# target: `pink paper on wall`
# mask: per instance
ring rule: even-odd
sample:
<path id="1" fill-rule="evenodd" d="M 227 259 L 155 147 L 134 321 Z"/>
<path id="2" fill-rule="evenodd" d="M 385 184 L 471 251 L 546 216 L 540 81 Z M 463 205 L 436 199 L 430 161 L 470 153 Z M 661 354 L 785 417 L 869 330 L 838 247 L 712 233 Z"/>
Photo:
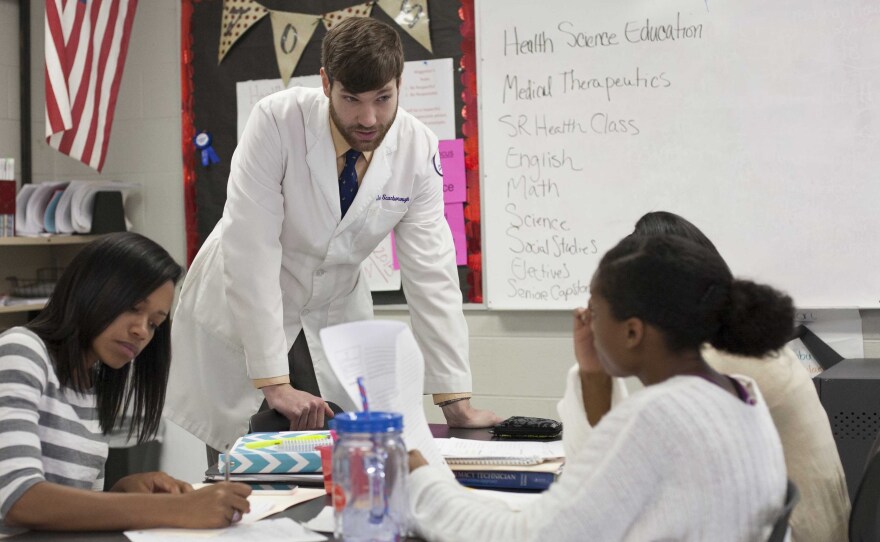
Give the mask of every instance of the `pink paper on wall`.
<path id="1" fill-rule="evenodd" d="M 448 204 L 462 202 L 466 202 L 466 186 L 463 139 L 455 139 L 453 140 L 441 140 L 439 143 L 439 150 L 443 179 L 443 184 L 444 202 Z"/>
<path id="2" fill-rule="evenodd" d="M 463 207 L 463 203 L 446 203 L 444 212 L 446 220 L 450 227 L 452 233 L 456 255 L 456 265 L 467 265 L 467 249 L 465 229 L 465 224 Z"/>
<path id="3" fill-rule="evenodd" d="M 400 268 L 399 262 L 396 253 L 396 246 L 394 238 L 394 231 L 392 230 L 389 234 L 391 241 L 392 266 L 392 270 L 399 270 Z"/>

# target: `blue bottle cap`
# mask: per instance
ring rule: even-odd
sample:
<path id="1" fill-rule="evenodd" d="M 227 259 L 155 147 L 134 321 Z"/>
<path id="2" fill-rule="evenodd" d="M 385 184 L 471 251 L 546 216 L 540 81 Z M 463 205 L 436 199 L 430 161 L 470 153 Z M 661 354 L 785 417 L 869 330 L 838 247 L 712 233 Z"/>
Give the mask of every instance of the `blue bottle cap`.
<path id="1" fill-rule="evenodd" d="M 341 433 L 383 433 L 393 431 L 402 432 L 403 424 L 403 418 L 402 414 L 389 412 L 367 411 L 369 412 L 345 412 L 337 414 L 329 421 L 330 428 Z"/>

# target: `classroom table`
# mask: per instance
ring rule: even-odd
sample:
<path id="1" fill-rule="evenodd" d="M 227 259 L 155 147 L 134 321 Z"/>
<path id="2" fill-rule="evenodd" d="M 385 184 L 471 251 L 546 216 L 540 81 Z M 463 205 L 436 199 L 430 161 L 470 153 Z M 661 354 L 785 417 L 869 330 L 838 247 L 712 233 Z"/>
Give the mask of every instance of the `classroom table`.
<path id="1" fill-rule="evenodd" d="M 31 531 L 11 538 L 16 542 L 21 541 L 33 542 L 38 541 L 44 542 L 53 541 L 74 542 L 111 541 L 120 542 L 128 540 L 122 532 L 85 532 L 77 533 L 63 532 Z M 315 517 L 326 506 L 331 504 L 330 495 L 323 498 L 318 498 L 299 504 L 266 519 L 287 517 L 300 522 L 305 522 Z M 431 431 L 434 437 L 440 438 L 453 437 L 480 440 L 491 440 L 492 436 L 488 429 L 461 429 L 449 428 L 444 424 L 430 424 Z M 331 533 L 321 533 L 327 536 L 329 541 L 337 541 Z M 414 538 L 405 539 L 411 541 L 422 540 Z"/>

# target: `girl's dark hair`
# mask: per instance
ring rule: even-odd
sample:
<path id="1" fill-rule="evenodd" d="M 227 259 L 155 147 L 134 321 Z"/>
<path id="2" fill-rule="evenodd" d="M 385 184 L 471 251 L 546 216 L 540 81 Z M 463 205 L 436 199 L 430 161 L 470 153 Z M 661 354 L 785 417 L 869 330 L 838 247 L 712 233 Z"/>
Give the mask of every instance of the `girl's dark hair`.
<path id="1" fill-rule="evenodd" d="M 790 297 L 768 286 L 733 278 L 723 259 L 717 253 L 684 238 L 673 235 L 643 237 L 629 236 L 608 252 L 600 261 L 593 288 L 608 301 L 613 315 L 618 320 L 637 317 L 660 329 L 664 334 L 668 347 L 675 351 L 698 348 L 706 341 L 719 350 L 746 356 L 759 357 L 783 346 L 793 335 L 794 306 Z"/>
<path id="2" fill-rule="evenodd" d="M 630 235 L 636 237 L 641 237 L 673 235 L 687 239 L 713 252 L 721 258 L 720 253 L 710 239 L 694 224 L 679 215 L 665 211 L 654 211 L 645 214 L 636 222 L 634 230 Z M 722 257 L 722 262 L 727 266 Z"/>
<path id="3" fill-rule="evenodd" d="M 367 17 L 352 17 L 341 22 L 328 31 L 323 40 L 321 61 L 331 83 L 338 81 L 350 92 L 357 93 L 378 90 L 393 79 L 399 80 L 403 72 L 404 58 L 402 43 L 396 30 L 386 23 Z"/>
<path id="4" fill-rule="evenodd" d="M 119 417 L 131 407 L 132 419 L 128 437 L 138 432 L 138 443 L 148 440 L 157 433 L 164 403 L 171 358 L 170 337 L 170 319 L 166 319 L 155 331 L 153 338 L 133 362 L 118 370 L 98 362 L 93 368 L 87 366 L 86 357 L 94 340 L 120 315 L 142 301 L 168 281 L 176 284 L 184 271 L 160 245 L 140 234 L 124 232 L 107 235 L 86 245 L 75 257 L 62 275 L 46 307 L 26 326 L 43 340 L 50 354 L 61 385 L 83 392 L 94 385 L 97 397 L 98 416 L 103 433 L 108 434 L 116 424 Z"/>
<path id="5" fill-rule="evenodd" d="M 691 222 L 677 214 L 665 211 L 655 211 L 644 214 L 636 223 L 632 235 L 642 237 L 668 235 L 674 235 L 688 239 L 716 253 L 720 254 L 715 246 L 705 234 Z"/>

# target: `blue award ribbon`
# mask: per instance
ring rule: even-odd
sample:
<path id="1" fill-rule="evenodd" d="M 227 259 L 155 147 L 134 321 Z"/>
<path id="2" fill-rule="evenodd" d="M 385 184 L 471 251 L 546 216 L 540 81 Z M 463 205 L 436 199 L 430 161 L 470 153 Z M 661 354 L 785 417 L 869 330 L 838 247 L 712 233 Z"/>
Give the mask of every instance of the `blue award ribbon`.
<path id="1" fill-rule="evenodd" d="M 193 138 L 194 145 L 201 154 L 201 159 L 202 165 L 206 167 L 210 164 L 215 164 L 220 162 L 219 158 L 212 146 L 212 137 L 208 131 L 202 131 Z"/>

